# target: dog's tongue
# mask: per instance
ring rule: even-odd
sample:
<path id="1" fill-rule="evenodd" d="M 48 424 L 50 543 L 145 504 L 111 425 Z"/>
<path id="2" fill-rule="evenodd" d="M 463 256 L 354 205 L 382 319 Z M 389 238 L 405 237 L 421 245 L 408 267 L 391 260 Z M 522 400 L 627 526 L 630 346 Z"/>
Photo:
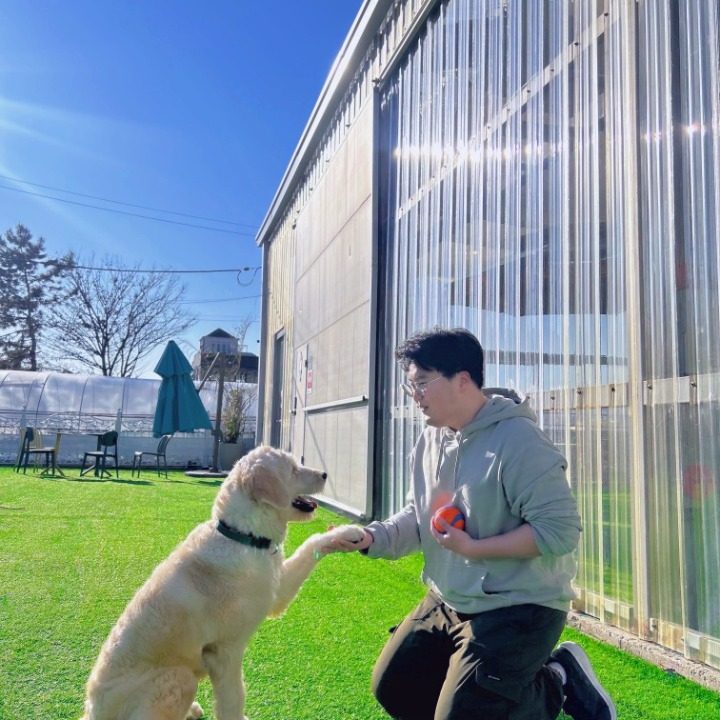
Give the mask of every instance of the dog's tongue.
<path id="1" fill-rule="evenodd" d="M 299 510 L 303 512 L 311 512 L 317 508 L 317 503 L 313 499 L 303 496 L 298 496 L 292 501 L 292 506 Z"/>

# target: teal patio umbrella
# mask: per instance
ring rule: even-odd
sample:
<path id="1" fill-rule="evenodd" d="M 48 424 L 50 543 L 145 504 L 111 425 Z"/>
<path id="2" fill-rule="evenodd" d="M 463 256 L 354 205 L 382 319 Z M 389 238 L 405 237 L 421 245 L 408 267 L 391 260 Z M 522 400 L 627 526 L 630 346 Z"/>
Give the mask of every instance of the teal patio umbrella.
<path id="1" fill-rule="evenodd" d="M 212 429 L 210 418 L 199 396 L 191 377 L 192 367 L 183 353 L 174 341 L 170 340 L 154 370 L 162 379 L 159 391 L 153 426 L 153 435 L 156 437 L 177 432 L 191 432 L 196 429 Z"/>

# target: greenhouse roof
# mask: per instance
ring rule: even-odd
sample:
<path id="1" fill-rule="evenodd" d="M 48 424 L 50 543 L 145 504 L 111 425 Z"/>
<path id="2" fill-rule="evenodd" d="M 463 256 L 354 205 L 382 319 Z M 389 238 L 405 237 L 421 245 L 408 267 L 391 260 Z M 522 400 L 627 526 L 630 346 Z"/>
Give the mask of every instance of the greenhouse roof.
<path id="1" fill-rule="evenodd" d="M 107 426 L 109 418 L 114 422 L 122 420 L 124 426 L 137 425 L 137 431 L 142 431 L 147 423 L 152 424 L 161 379 L 123 378 L 92 375 L 6 370 L 0 370 L 0 431 L 28 424 L 43 427 L 83 431 L 98 425 Z M 200 393 L 200 397 L 211 418 L 215 418 L 217 383 L 207 382 Z"/>

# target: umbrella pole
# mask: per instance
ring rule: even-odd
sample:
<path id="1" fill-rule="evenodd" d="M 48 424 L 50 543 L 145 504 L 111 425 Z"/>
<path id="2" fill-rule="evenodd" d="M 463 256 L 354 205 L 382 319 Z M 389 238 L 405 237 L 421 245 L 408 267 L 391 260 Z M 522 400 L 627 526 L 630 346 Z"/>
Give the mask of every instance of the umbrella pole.
<path id="1" fill-rule="evenodd" d="M 215 434 L 213 448 L 213 459 L 211 471 L 215 472 L 219 472 L 218 464 L 219 446 L 221 434 L 221 427 L 223 399 L 224 385 L 224 374 L 225 364 L 224 353 L 218 353 L 218 371 L 219 375 L 218 382 L 216 413 Z"/>

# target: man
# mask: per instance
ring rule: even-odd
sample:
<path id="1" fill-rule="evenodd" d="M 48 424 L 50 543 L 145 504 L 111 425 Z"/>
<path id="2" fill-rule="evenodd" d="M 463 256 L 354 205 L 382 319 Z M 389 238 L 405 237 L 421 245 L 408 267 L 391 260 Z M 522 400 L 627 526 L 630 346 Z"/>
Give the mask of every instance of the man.
<path id="1" fill-rule="evenodd" d="M 397 348 L 396 357 L 407 376 L 403 387 L 426 417 L 427 426 L 411 454 L 411 489 L 408 505 L 387 520 L 369 524 L 360 543 L 337 542 L 334 551 L 359 550 L 370 557 L 396 558 L 421 549 L 424 556 L 423 580 L 429 589 L 426 598 L 397 628 L 378 659 L 373 675 L 373 692 L 390 716 L 402 720 L 552 720 L 562 710 L 576 720 L 616 720 L 614 703 L 598 681 L 584 652 L 575 643 L 563 643 L 552 652 L 565 624 L 576 567 L 573 555 L 581 529 L 576 503 L 565 478 L 566 460 L 537 426 L 533 412 L 512 392 L 483 390 L 484 375 L 483 352 L 477 338 L 464 329 L 436 329 L 414 335 Z M 441 533 L 430 524 L 437 507 L 450 503 L 463 511 L 465 531 L 440 520 Z"/>

